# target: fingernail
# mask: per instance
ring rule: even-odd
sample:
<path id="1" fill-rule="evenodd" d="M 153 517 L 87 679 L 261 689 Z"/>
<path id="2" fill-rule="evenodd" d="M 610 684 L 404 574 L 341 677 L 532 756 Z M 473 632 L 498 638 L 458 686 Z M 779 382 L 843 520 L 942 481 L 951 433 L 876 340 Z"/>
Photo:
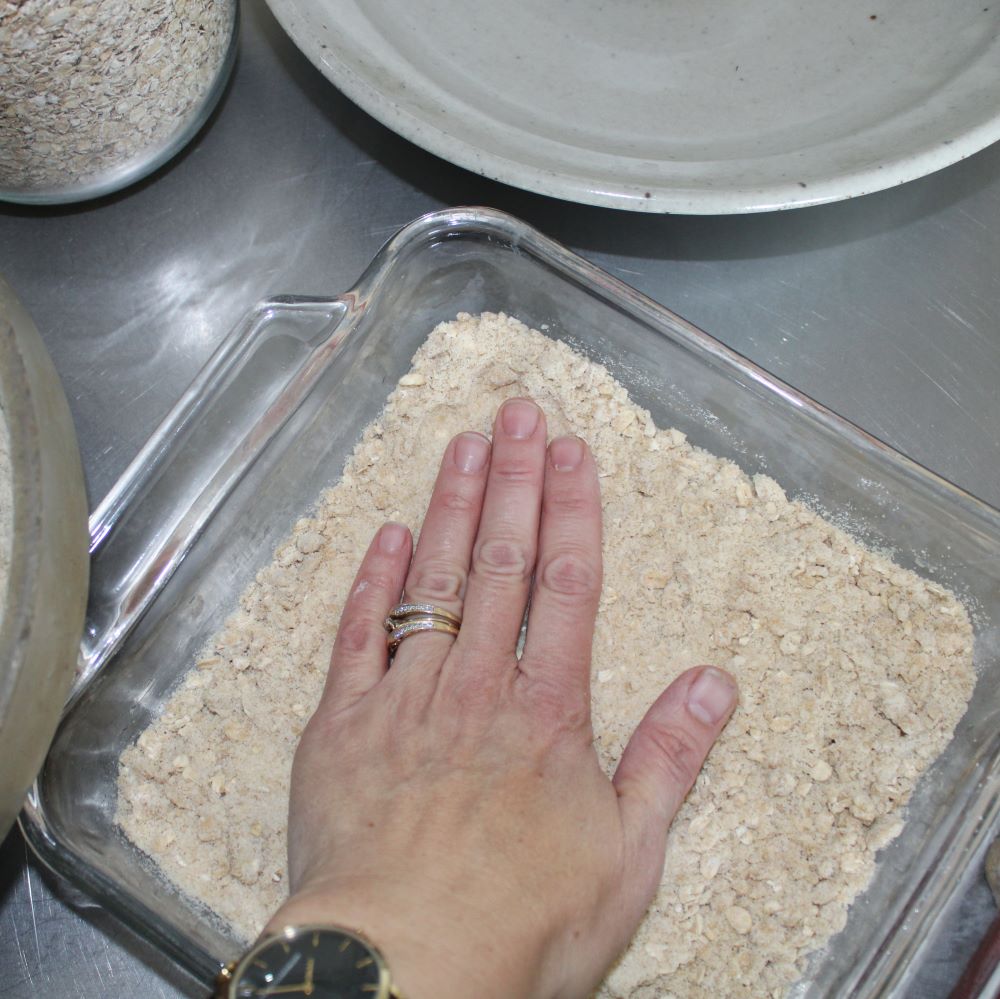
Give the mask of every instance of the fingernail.
<path id="1" fill-rule="evenodd" d="M 462 472 L 471 473 L 482 470 L 486 463 L 489 452 L 489 442 L 484 436 L 478 433 L 469 432 L 461 434 L 456 440 L 454 452 L 454 461 L 456 465 Z"/>
<path id="2" fill-rule="evenodd" d="M 384 525 L 379 532 L 378 544 L 381 551 L 386 554 L 394 554 L 399 552 L 405 544 L 408 536 L 408 530 L 404 525 L 390 522 Z"/>
<path id="3" fill-rule="evenodd" d="M 731 678 L 720 670 L 710 667 L 703 671 L 689 689 L 687 700 L 687 708 L 692 715 L 704 724 L 715 725 L 725 717 L 732 707 L 736 698 L 736 688 Z"/>
<path id="4" fill-rule="evenodd" d="M 506 434 L 515 439 L 524 439 L 530 437 L 538 426 L 539 418 L 539 409 L 535 404 L 527 400 L 519 399 L 506 401 L 501 410 L 501 425 Z"/>
<path id="5" fill-rule="evenodd" d="M 551 442 L 549 450 L 551 463 L 557 471 L 570 471 L 576 468 L 581 464 L 584 454 L 584 444 L 578 437 L 560 437 Z"/>

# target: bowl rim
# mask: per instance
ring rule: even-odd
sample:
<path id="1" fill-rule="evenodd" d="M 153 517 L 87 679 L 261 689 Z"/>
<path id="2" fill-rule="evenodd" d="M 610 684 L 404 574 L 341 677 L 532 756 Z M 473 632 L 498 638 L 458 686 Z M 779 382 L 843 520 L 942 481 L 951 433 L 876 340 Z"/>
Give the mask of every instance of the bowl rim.
<path id="1" fill-rule="evenodd" d="M 547 166 L 540 155 L 536 164 L 521 152 L 521 145 L 543 141 L 517 128 L 510 128 L 508 150 L 485 148 L 464 133 L 503 131 L 503 123 L 467 106 L 459 93 L 445 92 L 418 77 L 398 82 L 380 60 L 378 53 L 365 48 L 357 69 L 338 56 L 337 44 L 345 35 L 340 23 L 326 37 L 310 19 L 317 0 L 266 0 L 275 17 L 298 48 L 327 79 L 366 112 L 410 142 L 447 161 L 488 178 L 525 190 L 582 204 L 654 214 L 710 215 L 750 214 L 815 206 L 860 197 L 910 182 L 961 161 L 1000 140 L 1000 111 L 983 112 L 956 133 L 924 136 L 925 129 L 914 128 L 914 146 L 882 157 L 867 153 L 853 166 L 827 174 L 794 161 L 809 151 L 817 162 L 830 163 L 844 157 L 842 141 L 834 140 L 781 155 L 781 161 L 792 160 L 779 178 L 761 183 L 716 184 L 709 180 L 698 187 L 673 178 L 670 161 L 660 161 L 661 177 L 638 180 L 600 176 L 574 165 L 580 157 L 558 140 L 551 141 L 561 160 L 557 167 Z M 751 173 L 754 165 L 776 158 L 773 153 L 742 159 L 744 172 Z M 463 117 L 474 124 L 466 128 Z"/>
<path id="2" fill-rule="evenodd" d="M 82 631 L 88 585 L 85 524 L 87 506 L 82 468 L 72 420 L 62 386 L 39 333 L 9 286 L 0 276 L 0 399 L 8 434 L 11 466 L 12 531 L 8 583 L 0 601 L 4 616 L 0 625 L 0 741 L 10 738 L 10 718 L 21 737 L 14 759 L 5 765 L 3 797 L 25 794 L 45 756 L 74 674 L 77 647 Z M 0 801 L 0 834 L 14 821 L 20 800 Z M 16 712 L 26 708 L 30 726 Z"/>
<path id="3" fill-rule="evenodd" d="M 26 653 L 24 638 L 31 630 L 30 619 L 41 559 L 41 470 L 39 458 L 40 447 L 37 418 L 23 356 L 18 347 L 17 334 L 12 320 L 0 313 L 0 405 L 7 434 L 11 476 L 9 497 L 12 509 L 8 575 L 2 602 L 3 614 L 0 624 L 0 664 L 6 668 L 0 673 L 0 718 L 5 717 Z"/>

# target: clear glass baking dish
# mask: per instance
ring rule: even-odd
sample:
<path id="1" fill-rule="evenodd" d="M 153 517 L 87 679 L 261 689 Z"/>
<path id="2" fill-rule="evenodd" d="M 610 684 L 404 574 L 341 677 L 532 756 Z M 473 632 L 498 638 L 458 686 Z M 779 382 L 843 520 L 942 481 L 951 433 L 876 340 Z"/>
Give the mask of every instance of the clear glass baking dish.
<path id="1" fill-rule="evenodd" d="M 683 320 L 508 215 L 471 208 L 427 215 L 402 230 L 381 250 L 354 288 L 335 299 L 277 298 L 260 303 L 230 335 L 91 519 L 92 589 L 77 683 L 48 758 L 20 819 L 27 838 L 41 858 L 206 983 L 241 946 L 226 926 L 172 889 L 114 826 L 117 758 L 148 724 L 253 575 L 324 486 L 333 483 L 363 427 L 375 417 L 421 341 L 438 322 L 459 312 L 506 311 L 606 364 L 660 424 L 678 427 L 696 444 L 777 479 L 792 496 L 817 504 L 864 541 L 958 592 L 975 616 L 978 688 L 953 742 L 915 792 L 902 835 L 881 853 L 875 880 L 852 907 L 846 929 L 815 960 L 794 994 L 800 996 L 900 996 L 958 895 L 961 876 L 980 856 L 1000 802 L 1000 514 L 796 392 Z"/>

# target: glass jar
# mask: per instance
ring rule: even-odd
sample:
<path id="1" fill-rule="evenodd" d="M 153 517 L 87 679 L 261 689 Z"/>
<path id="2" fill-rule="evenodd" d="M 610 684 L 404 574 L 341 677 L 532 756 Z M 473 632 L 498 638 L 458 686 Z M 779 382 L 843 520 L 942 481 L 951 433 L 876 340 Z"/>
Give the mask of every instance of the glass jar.
<path id="1" fill-rule="evenodd" d="M 209 116 L 224 89 L 235 58 L 238 13 L 237 0 L 0 0 L 0 199 L 23 203 L 65 203 L 98 197 L 124 187 L 152 172 L 183 148 Z"/>

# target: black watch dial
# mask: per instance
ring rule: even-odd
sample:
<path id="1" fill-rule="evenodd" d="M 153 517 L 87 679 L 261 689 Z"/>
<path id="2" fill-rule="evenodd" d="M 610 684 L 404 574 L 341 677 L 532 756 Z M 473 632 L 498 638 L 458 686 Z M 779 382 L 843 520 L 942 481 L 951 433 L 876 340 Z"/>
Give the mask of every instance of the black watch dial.
<path id="1" fill-rule="evenodd" d="M 229 994 L 237 999 L 267 999 L 271 997 L 326 999 L 382 999 L 386 995 L 384 965 L 376 952 L 365 942 L 347 933 L 323 928 L 288 929 L 280 936 L 263 941 L 240 963 Z"/>

